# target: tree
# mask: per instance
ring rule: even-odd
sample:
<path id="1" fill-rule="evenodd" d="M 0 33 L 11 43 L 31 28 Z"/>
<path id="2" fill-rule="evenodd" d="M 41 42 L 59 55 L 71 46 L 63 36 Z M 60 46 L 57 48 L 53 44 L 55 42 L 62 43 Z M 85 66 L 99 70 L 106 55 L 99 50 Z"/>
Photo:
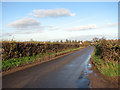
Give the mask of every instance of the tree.
<path id="1" fill-rule="evenodd" d="M 72 43 L 75 43 L 74 39 L 73 41 L 72 39 Z"/>
<path id="2" fill-rule="evenodd" d="M 59 41 L 56 41 L 56 43 L 59 43 Z"/>
<path id="3" fill-rule="evenodd" d="M 99 40 L 100 39 L 96 37 L 94 38 L 93 39 L 94 42 L 98 42 Z"/>
<path id="4" fill-rule="evenodd" d="M 77 43 L 77 40 L 75 40 L 75 43 Z"/>
<path id="5" fill-rule="evenodd" d="M 70 43 L 71 43 L 71 40 L 67 41 Z"/>
<path id="6" fill-rule="evenodd" d="M 66 39 L 66 43 L 68 43 L 68 39 Z"/>
<path id="7" fill-rule="evenodd" d="M 63 43 L 62 39 L 61 41 L 60 39 L 60 43 Z"/>

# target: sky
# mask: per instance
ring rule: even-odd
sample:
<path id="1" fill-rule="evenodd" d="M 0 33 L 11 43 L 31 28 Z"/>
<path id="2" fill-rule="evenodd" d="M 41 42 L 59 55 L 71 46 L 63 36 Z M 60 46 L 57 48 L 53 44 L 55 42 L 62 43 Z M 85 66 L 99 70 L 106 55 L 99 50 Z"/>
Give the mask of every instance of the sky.
<path id="1" fill-rule="evenodd" d="M 63 40 L 68 39 L 72 40 L 76 39 L 77 40 L 84 40 L 82 41 L 88 40 L 92 40 L 92 38 L 96 37 L 101 38 L 103 37 L 107 39 L 117 39 L 118 37 L 118 3 L 116 2 L 3 2 L 2 5 L 2 35 L 0 35 L 0 39 L 5 40 L 10 40 L 12 39 L 20 41 L 28 41 L 32 39 L 32 40 L 39 41 L 44 41 Z"/>

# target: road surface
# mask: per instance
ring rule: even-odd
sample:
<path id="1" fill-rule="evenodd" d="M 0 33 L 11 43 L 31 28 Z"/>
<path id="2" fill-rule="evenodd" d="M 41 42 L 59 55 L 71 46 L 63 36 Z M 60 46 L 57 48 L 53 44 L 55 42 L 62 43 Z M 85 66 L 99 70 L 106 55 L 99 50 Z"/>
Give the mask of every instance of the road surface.
<path id="1" fill-rule="evenodd" d="M 90 83 L 88 79 L 86 78 L 85 74 L 87 71 L 87 66 L 89 62 L 91 55 L 94 49 L 93 45 L 85 48 L 70 54 L 62 57 L 58 59 L 51 61 L 38 65 L 34 66 L 30 68 L 25 69 L 21 71 L 16 72 L 5 76 L 3 76 L 3 82 L 2 84 L 3 88 L 89 88 L 89 83 Z"/>

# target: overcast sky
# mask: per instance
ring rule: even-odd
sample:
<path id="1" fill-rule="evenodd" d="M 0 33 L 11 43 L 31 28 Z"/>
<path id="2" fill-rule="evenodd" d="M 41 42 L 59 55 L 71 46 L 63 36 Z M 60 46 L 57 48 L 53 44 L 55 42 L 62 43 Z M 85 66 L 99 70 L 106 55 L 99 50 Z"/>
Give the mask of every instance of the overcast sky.
<path id="1" fill-rule="evenodd" d="M 11 39 L 24 41 L 33 39 L 38 41 L 57 40 L 73 39 L 82 40 L 90 40 L 95 37 L 100 37 L 98 38 L 104 37 L 108 39 L 117 39 L 118 37 L 118 24 L 117 26 L 118 18 L 118 3 L 116 2 L 74 2 L 76 3 L 70 2 L 54 2 L 27 2 L 3 2 L 2 5 L 2 35 L 0 35 L 0 38 L 3 38 L 3 40 L 11 40 Z"/>

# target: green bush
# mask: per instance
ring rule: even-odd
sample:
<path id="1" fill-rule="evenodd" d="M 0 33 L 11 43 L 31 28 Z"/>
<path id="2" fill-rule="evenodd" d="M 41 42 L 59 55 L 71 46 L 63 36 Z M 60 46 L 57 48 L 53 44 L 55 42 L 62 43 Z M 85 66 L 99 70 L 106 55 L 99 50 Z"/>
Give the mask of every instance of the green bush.
<path id="1" fill-rule="evenodd" d="M 59 44 L 42 44 L 39 42 L 40 43 L 36 42 L 38 43 L 34 42 L 16 42 L 10 41 L 12 42 L 8 42 L 4 41 L 6 42 L 2 42 L 2 50 L 3 48 L 2 56 L 2 60 L 5 60 L 13 58 L 25 57 L 28 56 L 26 57 L 32 56 L 36 56 L 37 54 L 41 54 L 41 55 L 47 52 L 50 53 L 54 52 L 56 53 L 60 51 L 63 51 L 68 49 L 72 49 L 80 47 L 80 45 L 78 44 L 69 44 L 65 43 Z"/>
<path id="2" fill-rule="evenodd" d="M 92 61 L 96 67 L 97 67 L 100 72 L 107 76 L 116 76 L 120 75 L 118 71 L 120 63 L 119 60 L 120 62 L 120 52 L 119 54 L 120 50 L 120 45 L 118 44 L 118 40 L 107 40 L 104 39 L 100 40 L 97 44 L 96 46 L 95 44 L 95 51 L 93 57 L 92 55 L 92 60 L 94 61 Z"/>

